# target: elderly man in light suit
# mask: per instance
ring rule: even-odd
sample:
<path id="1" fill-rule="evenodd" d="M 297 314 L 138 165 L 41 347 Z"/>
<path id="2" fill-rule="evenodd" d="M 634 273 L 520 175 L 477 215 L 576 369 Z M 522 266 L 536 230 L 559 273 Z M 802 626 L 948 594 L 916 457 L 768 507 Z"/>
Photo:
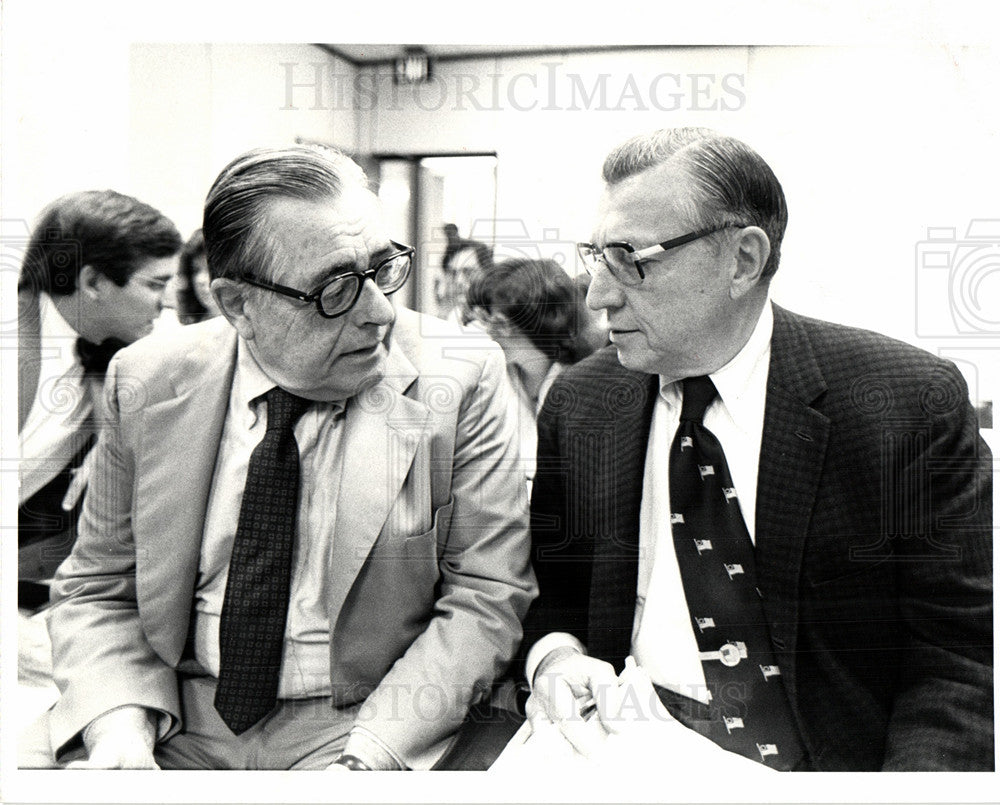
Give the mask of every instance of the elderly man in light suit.
<path id="1" fill-rule="evenodd" d="M 168 343 L 150 339 L 122 353 L 110 367 L 106 391 L 113 411 L 85 508 L 78 545 L 57 576 L 51 626 L 59 701 L 50 715 L 51 750 L 62 760 L 78 756 L 81 741 L 90 767 L 420 769 L 434 764 L 475 700 L 485 697 L 522 637 L 520 622 L 536 590 L 528 559 L 525 495 L 518 475 L 513 423 L 504 421 L 507 390 L 502 353 L 486 340 L 455 339 L 451 325 L 393 307 L 387 299 L 407 278 L 413 250 L 390 240 L 361 169 L 341 154 L 305 147 L 248 152 L 225 168 L 208 195 L 204 225 L 213 292 L 225 317 L 188 328 Z"/>

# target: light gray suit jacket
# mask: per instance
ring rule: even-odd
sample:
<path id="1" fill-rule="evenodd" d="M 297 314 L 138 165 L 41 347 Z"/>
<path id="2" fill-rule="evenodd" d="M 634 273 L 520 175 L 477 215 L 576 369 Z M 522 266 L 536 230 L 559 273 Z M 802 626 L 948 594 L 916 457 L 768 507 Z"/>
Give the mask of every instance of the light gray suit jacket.
<path id="1" fill-rule="evenodd" d="M 476 697 L 481 697 L 509 661 L 522 635 L 520 622 L 537 590 L 530 566 L 524 483 L 518 468 L 514 423 L 505 419 L 507 388 L 502 352 L 487 339 L 464 335 L 444 322 L 401 309 L 392 332 L 386 378 L 348 403 L 341 446 L 344 460 L 330 570 L 331 675 L 335 702 L 345 704 L 367 699 L 365 726 L 414 768 L 426 767 L 439 755 Z M 217 319 L 162 338 L 146 338 L 120 353 L 109 368 L 106 390 L 112 411 L 91 480 L 75 549 L 57 574 L 50 626 L 56 679 L 62 696 L 51 714 L 51 741 L 57 752 L 69 747 L 88 722 L 113 707 L 135 703 L 173 715 L 172 732 L 182 728 L 176 669 L 184 657 L 208 498 L 235 366 L 237 335 L 225 319 Z M 427 719 L 429 693 L 434 692 L 433 718 Z"/>

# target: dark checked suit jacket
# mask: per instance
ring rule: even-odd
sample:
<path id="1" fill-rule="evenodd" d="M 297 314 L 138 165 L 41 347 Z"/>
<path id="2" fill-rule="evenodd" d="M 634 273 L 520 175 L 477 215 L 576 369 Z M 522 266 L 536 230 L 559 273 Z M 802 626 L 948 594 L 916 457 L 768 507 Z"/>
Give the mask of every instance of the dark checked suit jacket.
<path id="1" fill-rule="evenodd" d="M 776 306 L 757 489 L 756 560 L 773 645 L 798 725 L 816 770 L 904 770 L 989 769 L 993 768 L 991 455 L 979 435 L 963 379 L 952 364 L 884 336 L 801 317 Z M 549 393 L 539 420 L 538 468 L 532 498 L 533 554 L 541 592 L 526 625 L 525 648 L 549 630 L 573 632 L 594 655 L 620 667 L 629 651 L 636 595 L 640 498 L 649 430 L 659 378 L 623 369 L 611 347 L 563 373 Z"/>

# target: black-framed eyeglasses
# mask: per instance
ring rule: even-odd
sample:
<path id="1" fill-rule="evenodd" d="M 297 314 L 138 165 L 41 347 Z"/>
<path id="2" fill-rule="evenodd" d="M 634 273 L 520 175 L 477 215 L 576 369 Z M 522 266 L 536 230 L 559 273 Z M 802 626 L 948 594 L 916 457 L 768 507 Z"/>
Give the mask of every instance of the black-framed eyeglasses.
<path id="1" fill-rule="evenodd" d="M 743 228 L 744 224 L 724 224 L 684 235 L 638 250 L 629 243 L 624 241 L 608 242 L 602 250 L 590 243 L 577 243 L 577 249 L 588 273 L 592 276 L 601 264 L 607 266 L 611 273 L 618 281 L 627 286 L 638 286 L 646 277 L 640 262 L 655 255 L 678 247 L 729 228 Z"/>
<path id="2" fill-rule="evenodd" d="M 365 280 L 370 279 L 384 295 L 389 295 L 400 289 L 406 281 L 411 271 L 414 248 L 390 241 L 396 251 L 363 272 L 351 271 L 336 275 L 311 292 L 305 292 L 282 285 L 245 277 L 241 279 L 249 284 L 309 303 L 315 302 L 319 314 L 326 318 L 335 318 L 346 313 L 355 305 L 361 294 Z"/>

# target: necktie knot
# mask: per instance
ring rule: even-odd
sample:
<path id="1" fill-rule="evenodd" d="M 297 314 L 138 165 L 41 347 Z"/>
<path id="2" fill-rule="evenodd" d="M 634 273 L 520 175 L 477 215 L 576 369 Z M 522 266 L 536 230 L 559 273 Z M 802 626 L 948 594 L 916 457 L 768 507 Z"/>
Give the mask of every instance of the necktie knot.
<path id="1" fill-rule="evenodd" d="M 705 412 L 717 395 L 717 390 L 708 375 L 683 379 L 682 384 L 682 402 L 681 421 L 693 420 L 700 423 L 703 419 Z"/>
<path id="2" fill-rule="evenodd" d="M 291 428 L 311 404 L 310 400 L 294 395 L 279 387 L 275 387 L 266 393 L 267 411 L 267 431 Z"/>
<path id="3" fill-rule="evenodd" d="M 86 374 L 103 376 L 107 371 L 111 358 L 121 349 L 126 346 L 125 342 L 115 338 L 109 338 L 99 344 L 87 340 L 82 337 L 78 337 L 75 344 L 75 351 Z"/>

